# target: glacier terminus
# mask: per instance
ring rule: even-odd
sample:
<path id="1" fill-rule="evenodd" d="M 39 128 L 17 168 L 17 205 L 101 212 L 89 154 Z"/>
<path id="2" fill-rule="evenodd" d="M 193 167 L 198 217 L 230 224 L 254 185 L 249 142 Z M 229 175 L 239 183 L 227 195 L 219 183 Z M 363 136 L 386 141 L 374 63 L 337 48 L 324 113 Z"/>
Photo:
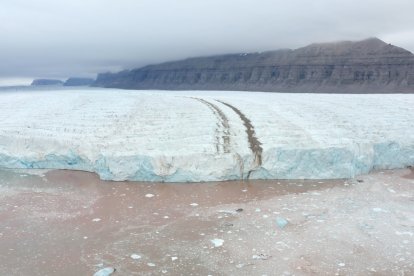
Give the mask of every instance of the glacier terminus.
<path id="1" fill-rule="evenodd" d="M 195 182 L 246 179 L 324 179 L 349 178 L 378 169 L 403 168 L 414 164 L 414 94 L 376 94 L 313 94 L 207 91 L 130 91 L 100 88 L 96 89 L 61 89 L 42 91 L 1 91 L 0 96 L 0 168 L 14 168 L 68 169 L 95 172 L 104 180 L 116 180 L 178 182 Z"/>

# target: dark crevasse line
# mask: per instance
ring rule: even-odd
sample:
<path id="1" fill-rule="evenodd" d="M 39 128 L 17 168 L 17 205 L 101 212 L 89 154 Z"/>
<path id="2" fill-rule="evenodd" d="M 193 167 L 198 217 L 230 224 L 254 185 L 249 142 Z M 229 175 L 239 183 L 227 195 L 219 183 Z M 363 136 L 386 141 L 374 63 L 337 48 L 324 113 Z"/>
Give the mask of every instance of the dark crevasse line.
<path id="1" fill-rule="evenodd" d="M 255 162 L 257 166 L 258 167 L 262 165 L 262 154 L 263 150 L 261 146 L 262 144 L 258 139 L 255 132 L 254 128 L 251 122 L 240 110 L 233 106 L 227 103 L 223 102 L 219 100 L 215 100 L 232 109 L 236 114 L 238 114 L 244 125 L 246 129 L 246 134 L 247 132 L 249 146 L 251 150 L 255 156 Z"/>

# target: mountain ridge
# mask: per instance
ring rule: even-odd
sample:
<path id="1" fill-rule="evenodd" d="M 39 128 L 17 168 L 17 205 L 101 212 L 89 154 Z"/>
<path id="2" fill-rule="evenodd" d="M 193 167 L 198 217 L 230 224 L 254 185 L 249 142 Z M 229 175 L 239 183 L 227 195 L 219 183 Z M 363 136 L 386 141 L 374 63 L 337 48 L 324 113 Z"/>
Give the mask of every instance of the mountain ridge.
<path id="1" fill-rule="evenodd" d="M 132 89 L 198 90 L 240 90 L 282 92 L 359 93 L 414 93 L 414 55 L 405 49 L 389 44 L 377 38 L 371 38 L 356 42 L 346 41 L 327 43 L 314 43 L 307 46 L 295 49 L 283 49 L 258 53 L 229 54 L 203 57 L 196 57 L 150 65 L 135 69 L 122 71 L 118 73 L 107 73 L 99 74 L 93 86 Z"/>

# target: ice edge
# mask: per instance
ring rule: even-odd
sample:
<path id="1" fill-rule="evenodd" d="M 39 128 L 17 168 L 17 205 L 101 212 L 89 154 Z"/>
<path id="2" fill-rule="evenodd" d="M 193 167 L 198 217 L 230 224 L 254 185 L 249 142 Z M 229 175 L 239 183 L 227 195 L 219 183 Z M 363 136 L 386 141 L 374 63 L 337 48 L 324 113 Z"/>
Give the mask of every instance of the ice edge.
<path id="1" fill-rule="evenodd" d="M 120 156 L 105 155 L 101 154 L 93 158 L 89 158 L 74 150 L 69 150 L 66 154 L 50 152 L 44 155 L 28 156 L 18 156 L 5 152 L 0 152 L 0 167 L 11 169 L 65 169 L 86 171 L 97 173 L 101 179 L 119 181 L 182 182 L 224 181 L 229 180 L 256 179 L 329 179 L 352 178 L 360 174 L 368 173 L 373 170 L 405 168 L 414 164 L 414 145 L 403 146 L 396 142 L 388 142 L 368 145 L 356 144 L 352 147 L 334 148 L 296 149 L 274 148 L 263 151 L 263 162 L 259 168 L 255 162 L 255 156 L 251 154 L 242 156 L 237 153 L 232 153 L 217 155 L 198 154 L 178 156 L 148 156 L 142 155 Z"/>

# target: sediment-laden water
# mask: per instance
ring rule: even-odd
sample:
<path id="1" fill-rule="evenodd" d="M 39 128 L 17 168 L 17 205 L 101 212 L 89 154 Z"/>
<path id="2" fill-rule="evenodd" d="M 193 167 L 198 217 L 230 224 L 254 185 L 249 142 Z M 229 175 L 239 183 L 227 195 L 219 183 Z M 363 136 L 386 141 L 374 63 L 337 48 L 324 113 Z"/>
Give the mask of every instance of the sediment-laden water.
<path id="1" fill-rule="evenodd" d="M 414 183 L 412 171 L 407 170 L 382 171 L 351 180 L 319 181 L 258 181 L 181 184 L 118 182 L 102 182 L 95 174 L 72 171 L 41 171 L 36 175 L 23 171 L 0 171 L 0 275 L 91 275 L 104 267 L 115 267 L 115 275 L 321 275 L 408 275 L 414 273 Z"/>

